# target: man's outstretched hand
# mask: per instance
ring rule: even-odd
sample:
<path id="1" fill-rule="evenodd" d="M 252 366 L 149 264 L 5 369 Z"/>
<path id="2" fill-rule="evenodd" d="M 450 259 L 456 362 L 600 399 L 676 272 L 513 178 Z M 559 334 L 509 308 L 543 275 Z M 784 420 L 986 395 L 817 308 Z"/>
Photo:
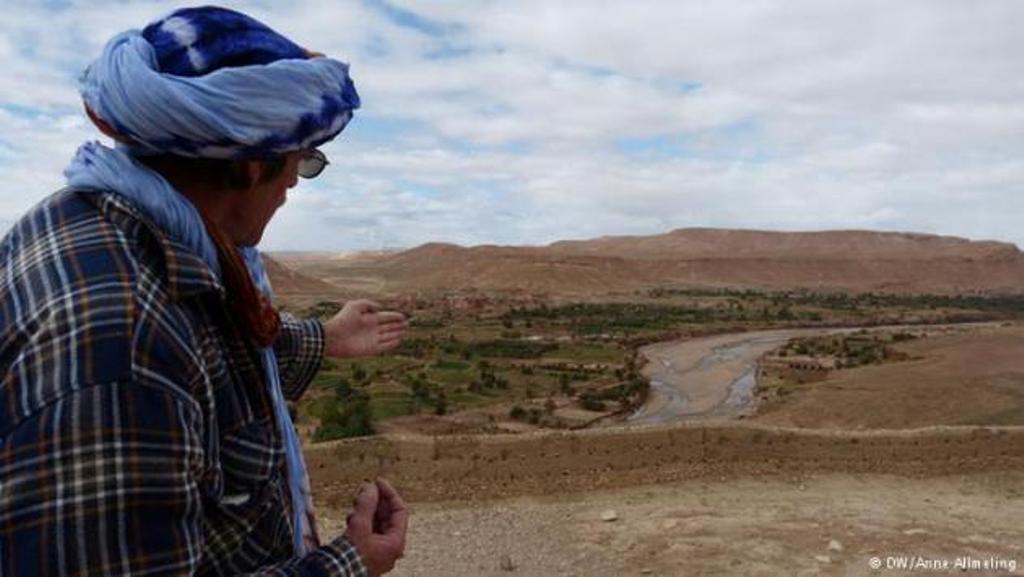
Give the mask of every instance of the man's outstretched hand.
<path id="1" fill-rule="evenodd" d="M 347 358 L 376 355 L 394 349 L 399 345 L 407 330 L 408 326 L 405 316 L 401 313 L 390 311 L 381 311 L 380 305 L 370 300 L 356 300 L 347 302 L 341 310 L 324 324 L 326 339 L 326 356 Z"/>
<path id="2" fill-rule="evenodd" d="M 405 543 L 409 513 L 407 506 L 394 488 L 385 479 L 377 479 L 376 483 L 367 483 L 362 486 L 354 501 L 353 511 L 348 515 L 345 536 L 356 548 L 371 577 L 377 577 L 392 570 L 397 560 L 404 555 Z"/>

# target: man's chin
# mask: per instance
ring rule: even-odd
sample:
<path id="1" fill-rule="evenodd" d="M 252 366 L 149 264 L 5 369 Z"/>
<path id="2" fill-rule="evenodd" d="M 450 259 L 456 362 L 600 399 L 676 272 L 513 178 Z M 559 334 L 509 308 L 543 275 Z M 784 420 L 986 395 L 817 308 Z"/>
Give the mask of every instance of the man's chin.
<path id="1" fill-rule="evenodd" d="M 265 231 L 261 229 L 257 234 L 246 238 L 239 242 L 237 246 L 241 248 L 256 247 L 260 242 Z"/>

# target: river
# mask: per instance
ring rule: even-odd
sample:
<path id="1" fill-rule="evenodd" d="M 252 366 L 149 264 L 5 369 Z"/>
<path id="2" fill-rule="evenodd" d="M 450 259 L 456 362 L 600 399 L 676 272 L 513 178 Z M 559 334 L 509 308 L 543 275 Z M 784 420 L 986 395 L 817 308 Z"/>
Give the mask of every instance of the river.
<path id="1" fill-rule="evenodd" d="M 625 420 L 631 424 L 655 424 L 700 419 L 734 419 L 749 413 L 753 405 L 758 361 L 762 355 L 785 344 L 790 338 L 855 332 L 866 327 L 836 328 L 784 329 L 727 334 L 694 339 L 662 342 L 642 347 L 639 352 L 649 360 L 642 372 L 651 384 L 647 401 Z M 949 329 L 956 326 L 961 329 L 982 326 L 990 323 L 971 323 L 960 325 L 900 325 L 866 328 L 873 331 Z"/>

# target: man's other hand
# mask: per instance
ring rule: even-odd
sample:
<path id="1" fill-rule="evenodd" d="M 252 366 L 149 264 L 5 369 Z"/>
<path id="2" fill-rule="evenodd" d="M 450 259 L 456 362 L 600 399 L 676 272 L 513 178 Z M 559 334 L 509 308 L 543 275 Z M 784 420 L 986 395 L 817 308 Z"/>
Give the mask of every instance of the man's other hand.
<path id="1" fill-rule="evenodd" d="M 379 479 L 374 483 L 365 483 L 355 497 L 353 511 L 348 515 L 345 536 L 356 547 L 371 577 L 377 577 L 392 570 L 397 560 L 404 555 L 405 543 L 409 514 L 407 506 L 394 488 L 385 479 Z"/>

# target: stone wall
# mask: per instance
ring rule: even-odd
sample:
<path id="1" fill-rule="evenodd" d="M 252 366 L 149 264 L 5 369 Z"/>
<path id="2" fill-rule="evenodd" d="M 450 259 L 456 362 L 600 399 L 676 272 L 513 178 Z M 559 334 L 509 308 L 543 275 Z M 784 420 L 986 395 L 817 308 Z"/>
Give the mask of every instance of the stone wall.
<path id="1" fill-rule="evenodd" d="M 317 498 L 329 506 L 346 508 L 354 489 L 364 480 L 384 475 L 411 500 L 471 500 L 554 493 L 563 493 L 700 478 L 752 475 L 803 475 L 815 473 L 866 473 L 924 476 L 1007 470 L 1024 470 L 1024 427 L 940 427 L 914 430 L 849 432 L 774 428 L 736 423 L 715 424 L 686 424 L 636 428 L 483 436 L 391 436 L 341 441 L 308 447 L 305 452 Z"/>

